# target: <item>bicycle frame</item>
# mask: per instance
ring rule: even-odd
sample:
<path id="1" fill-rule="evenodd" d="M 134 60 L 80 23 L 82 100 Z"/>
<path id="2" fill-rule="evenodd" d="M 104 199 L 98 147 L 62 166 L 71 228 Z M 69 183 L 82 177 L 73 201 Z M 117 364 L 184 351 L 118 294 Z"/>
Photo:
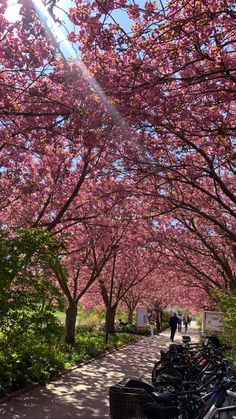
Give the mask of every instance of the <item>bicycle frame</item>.
<path id="1" fill-rule="evenodd" d="M 225 389 L 218 389 L 217 392 L 215 391 L 212 392 L 203 397 L 202 400 L 204 400 L 212 396 L 212 403 L 213 403 L 210 407 L 206 405 L 209 410 L 202 417 L 202 419 L 213 419 L 216 413 L 220 414 L 235 411 L 236 413 L 236 403 L 235 405 L 223 406 L 219 407 L 224 400 L 226 395 L 230 396 L 235 398 L 235 403 L 236 401 L 236 393 L 233 392 L 224 388 Z"/>
<path id="2" fill-rule="evenodd" d="M 218 414 L 232 412 L 234 411 L 236 414 L 236 404 L 234 405 L 219 407 L 218 407 L 214 404 L 203 418 L 204 419 L 212 419 L 217 412 Z M 236 398 L 236 393 L 235 396 Z"/>

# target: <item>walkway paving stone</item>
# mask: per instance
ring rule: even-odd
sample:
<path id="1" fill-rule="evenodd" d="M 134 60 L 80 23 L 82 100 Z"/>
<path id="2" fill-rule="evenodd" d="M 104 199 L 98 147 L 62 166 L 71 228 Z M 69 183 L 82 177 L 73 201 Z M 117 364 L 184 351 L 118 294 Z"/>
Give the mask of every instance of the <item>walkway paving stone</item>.
<path id="1" fill-rule="evenodd" d="M 102 358 L 90 362 L 90 363 L 74 369 L 55 381 L 46 386 L 38 387 L 20 396 L 14 398 L 0 405 L 0 419 L 62 419 L 71 418 L 90 419 L 97 418 L 101 419 L 105 418 L 109 418 L 108 388 L 118 382 L 126 376 L 141 376 L 151 381 L 151 373 L 154 363 L 160 357 L 160 349 L 167 349 L 170 343 L 169 336 L 171 331 L 167 330 L 159 336 L 152 336 L 144 337 L 138 342 L 120 349 Z M 199 336 L 194 322 L 188 333 L 191 337 L 192 341 L 197 341 Z M 176 341 L 180 343 L 183 333 L 176 332 Z"/>

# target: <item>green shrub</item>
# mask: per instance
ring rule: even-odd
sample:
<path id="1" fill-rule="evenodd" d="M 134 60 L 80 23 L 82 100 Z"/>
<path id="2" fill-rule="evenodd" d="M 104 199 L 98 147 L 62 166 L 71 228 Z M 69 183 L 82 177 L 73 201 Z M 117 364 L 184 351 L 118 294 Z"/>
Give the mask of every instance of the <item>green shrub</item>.
<path id="1" fill-rule="evenodd" d="M 93 358 L 104 352 L 107 348 L 111 349 L 116 348 L 125 344 L 133 343 L 139 339 L 138 335 L 122 333 L 111 335 L 109 335 L 108 343 L 107 347 L 106 347 L 104 334 L 99 332 L 88 333 L 84 332 L 77 335 L 76 340 L 76 344 L 72 352 L 68 352 L 68 360 L 72 363 L 79 363 L 86 360 Z"/>
<path id="2" fill-rule="evenodd" d="M 136 333 L 136 325 L 132 324 L 133 325 L 129 324 L 126 324 L 128 325 L 119 325 L 119 332 L 124 333 Z"/>
<path id="3" fill-rule="evenodd" d="M 2 335 L 0 341 L 0 397 L 6 394 L 35 383 L 45 383 L 51 379 L 66 368 L 74 364 L 78 364 L 86 360 L 93 358 L 102 353 L 107 349 L 105 344 L 104 333 L 94 332 L 89 332 L 79 333 L 76 338 L 76 346 L 72 347 L 62 342 L 62 336 L 61 331 L 58 335 L 54 337 L 54 344 L 46 342 L 40 335 L 36 336 L 32 334 L 27 336 L 15 343 L 14 349 L 6 344 L 6 338 Z M 135 342 L 138 339 L 137 335 L 131 334 L 120 333 L 113 335 L 109 335 L 108 346 L 109 349 L 116 348 L 124 344 Z"/>
<path id="4" fill-rule="evenodd" d="M 104 315 L 104 310 L 102 311 L 99 309 L 95 308 L 93 309 L 89 312 L 84 312 L 81 308 L 78 310 L 77 321 L 77 332 L 91 332 L 95 330 L 99 330 L 101 328 L 101 324 L 103 323 L 105 318 Z"/>
<path id="5" fill-rule="evenodd" d="M 69 365 L 94 357 L 105 350 L 104 333 L 97 333 L 93 331 L 104 321 L 104 310 L 102 313 L 97 309 L 88 314 L 79 309 L 78 318 L 78 328 L 87 331 L 78 335 L 75 348 L 63 343 L 64 328 L 62 320 L 65 316 L 59 316 L 54 307 L 56 305 L 58 309 L 62 309 L 64 302 L 58 290 L 51 279 L 51 270 L 58 269 L 63 273 L 63 277 L 66 281 L 67 276 L 65 270 L 61 264 L 59 251 L 61 247 L 48 232 L 35 229 L 15 230 L 11 232 L 0 230 L 0 396 L 27 386 L 33 383 L 45 383 Z M 135 340 L 135 336 L 120 334 L 118 338 L 110 335 L 108 345 L 110 349 Z"/>
<path id="6" fill-rule="evenodd" d="M 236 373 L 236 336 L 235 332 L 236 328 L 236 295 L 231 295 L 226 292 L 214 293 L 214 298 L 218 301 L 217 308 L 223 312 L 224 320 L 224 327 L 223 331 L 220 335 L 220 339 L 227 345 L 231 348 L 225 352 L 225 356 L 229 359 L 234 370 Z"/>
<path id="7" fill-rule="evenodd" d="M 46 344 L 38 343 L 26 342 L 24 346 L 22 345 L 18 351 L 10 352 L 7 347 L 4 352 L 3 347 L 0 352 L 0 396 L 1 396 L 27 386 L 34 383 L 44 383 L 46 382 L 64 369 L 65 355 L 55 348 L 53 348 Z"/>

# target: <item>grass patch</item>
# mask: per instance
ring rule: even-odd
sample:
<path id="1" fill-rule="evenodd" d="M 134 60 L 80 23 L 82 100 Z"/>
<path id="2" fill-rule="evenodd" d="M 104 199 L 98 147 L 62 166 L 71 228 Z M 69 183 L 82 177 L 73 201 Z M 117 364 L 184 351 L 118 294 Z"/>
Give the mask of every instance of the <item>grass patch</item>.
<path id="1" fill-rule="evenodd" d="M 135 343 L 140 337 L 136 335 L 122 333 L 111 335 L 109 335 L 108 345 L 106 346 L 104 336 L 101 332 L 83 332 L 78 334 L 76 338 L 76 344 L 72 351 L 71 350 L 69 354 L 70 356 L 68 360 L 70 361 L 71 365 L 80 363 L 95 357 L 105 352 L 106 349 L 112 350 L 121 346 L 125 344 Z"/>
<path id="2" fill-rule="evenodd" d="M 31 385 L 35 383 L 46 383 L 71 366 L 76 365 L 102 354 L 107 349 L 111 350 L 120 346 L 137 341 L 139 338 L 136 334 L 121 333 L 109 336 L 108 345 L 105 344 L 105 333 L 101 330 L 101 323 L 105 321 L 104 313 L 95 308 L 89 313 L 85 312 L 79 307 L 76 326 L 76 345 L 73 347 L 64 343 L 64 327 L 66 315 L 63 311 L 50 312 L 46 311 L 36 315 L 34 310 L 23 310 L 11 313 L 11 317 L 8 323 L 14 325 L 14 327 L 2 328 L 0 332 L 0 397 Z M 17 314 L 18 317 L 13 317 Z"/>
<path id="3" fill-rule="evenodd" d="M 100 329 L 102 324 L 105 322 L 105 312 L 104 310 L 100 310 L 96 308 L 93 309 L 89 312 L 85 312 L 79 305 L 78 309 L 76 321 L 76 326 L 79 332 L 80 331 L 91 331 L 95 329 Z M 59 311 L 59 310 L 55 312 L 55 314 L 56 318 L 60 321 L 63 326 L 65 325 L 66 317 L 66 313 L 63 311 Z"/>
<path id="4" fill-rule="evenodd" d="M 66 313 L 61 311 L 56 311 L 55 314 L 56 317 L 64 326 L 66 318 Z"/>
<path id="5" fill-rule="evenodd" d="M 95 357 L 105 352 L 106 348 L 104 334 L 95 331 L 93 332 L 85 332 L 77 334 L 75 347 L 71 347 L 63 343 L 51 344 L 34 339 L 26 341 L 20 344 L 12 351 L 0 341 L 0 377 L 0 397 L 35 383 L 45 384 L 67 368 Z M 122 345 L 135 342 L 140 338 L 136 335 L 132 335 L 121 333 L 120 334 L 110 335 L 108 343 L 108 349 L 117 348 Z"/>

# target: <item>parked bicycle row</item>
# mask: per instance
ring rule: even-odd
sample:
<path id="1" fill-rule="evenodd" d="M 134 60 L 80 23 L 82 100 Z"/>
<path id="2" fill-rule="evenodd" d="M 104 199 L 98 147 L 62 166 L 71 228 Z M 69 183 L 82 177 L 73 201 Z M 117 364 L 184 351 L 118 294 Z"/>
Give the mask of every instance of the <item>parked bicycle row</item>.
<path id="1" fill-rule="evenodd" d="M 167 352 L 161 350 L 161 358 L 155 363 L 152 373 L 151 381 L 149 382 L 141 378 L 133 377 L 127 377 L 116 386 L 110 387 L 110 410 L 112 419 L 139 419 L 143 418 L 154 419 L 186 419 L 190 418 L 199 419 L 223 418 L 226 413 L 236 419 L 236 379 L 228 362 L 223 356 L 221 342 L 217 336 L 205 337 L 201 344 L 192 344 L 189 336 L 183 336 L 183 344 L 171 344 Z"/>

